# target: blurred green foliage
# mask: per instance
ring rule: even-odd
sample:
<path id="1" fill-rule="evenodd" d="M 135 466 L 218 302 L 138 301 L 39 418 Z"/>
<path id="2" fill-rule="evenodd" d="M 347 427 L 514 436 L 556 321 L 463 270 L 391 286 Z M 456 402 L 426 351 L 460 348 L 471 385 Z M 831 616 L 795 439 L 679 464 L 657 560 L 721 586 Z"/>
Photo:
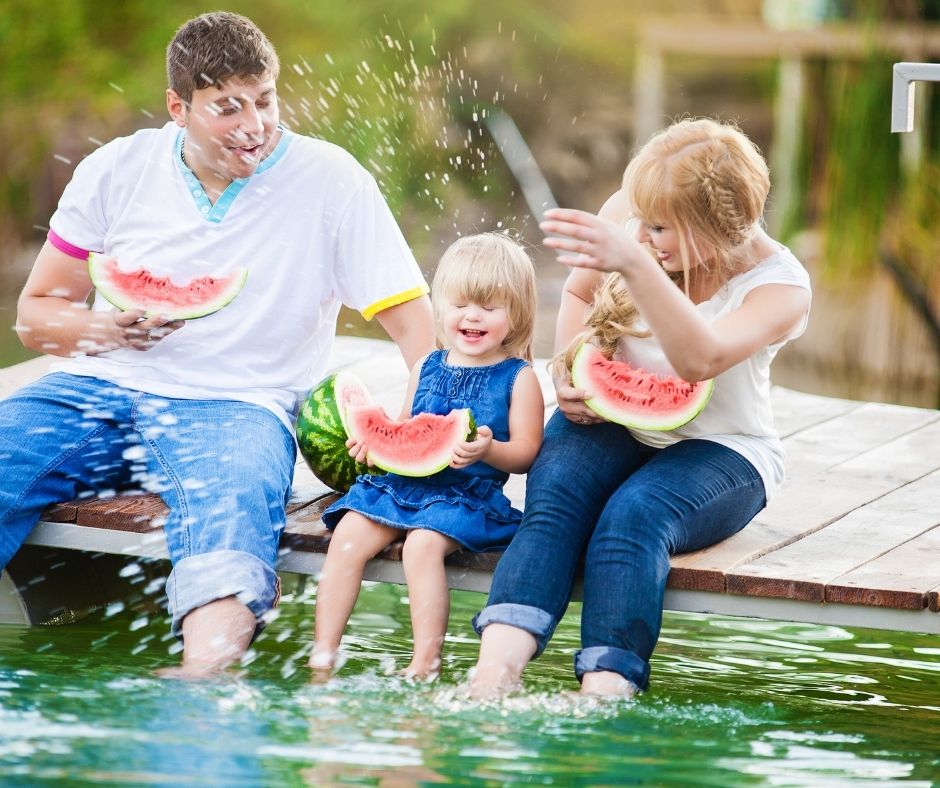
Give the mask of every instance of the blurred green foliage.
<path id="1" fill-rule="evenodd" d="M 280 53 L 282 118 L 291 128 L 336 142 L 349 150 L 374 173 L 406 231 L 434 224 L 467 198 L 505 207 L 514 184 L 481 127 L 482 114 L 490 105 L 507 105 L 525 133 L 553 110 L 549 99 L 522 101 L 522 94 L 556 95 L 562 85 L 598 91 L 600 72 L 627 86 L 633 66 L 632 14 L 645 10 L 638 0 L 588 0 L 577 10 L 558 0 L 436 0 L 358 0 L 349 4 L 318 0 L 231 0 L 225 7 L 252 17 L 266 32 Z M 164 123 L 164 49 L 178 24 L 218 5 L 200 0 L 44 0 L 4 0 L 0 21 L 0 88 L 5 110 L 0 117 L 0 227 L 9 248 L 38 238 L 76 162 L 102 142 L 145 125 Z M 826 238 L 826 266 L 853 274 L 871 269 L 877 247 L 898 222 L 885 223 L 898 205 L 917 205 L 911 216 L 936 216 L 927 177 L 940 160 L 935 141 L 929 148 L 923 173 L 902 173 L 898 165 L 898 136 L 884 133 L 890 92 L 890 62 L 874 50 L 869 60 L 853 62 L 822 61 L 810 64 L 812 83 L 806 108 L 799 203 L 786 222 L 788 233 L 821 224 Z M 721 60 L 694 60 L 694 70 L 734 99 L 770 103 L 776 83 L 773 56 L 748 64 L 750 79 L 741 79 Z M 878 19 L 921 21 L 936 17 L 935 0 L 902 14 L 884 0 L 864 0 L 847 16 L 870 27 L 876 42 Z M 940 102 L 933 101 L 928 122 L 934 131 L 940 122 Z M 667 2 L 660 11 L 678 13 L 682 4 Z M 631 97 L 626 89 L 622 104 L 628 114 Z M 921 221 L 913 235 L 930 229 Z M 420 247 L 421 234 L 408 236 Z"/>
<path id="2" fill-rule="evenodd" d="M 395 211 L 417 221 L 441 214 L 443 198 L 456 182 L 474 194 L 498 198 L 505 189 L 505 170 L 481 166 L 487 158 L 479 125 L 481 108 L 494 102 L 494 95 L 483 95 L 462 61 L 479 38 L 525 38 L 528 45 L 502 47 L 500 67 L 518 80 L 537 79 L 541 63 L 553 61 L 564 26 L 553 22 L 550 2 L 534 13 L 522 2 L 439 0 L 432 5 L 401 0 L 345 3 L 278 0 L 251 3 L 233 0 L 225 8 L 250 16 L 272 40 L 282 61 L 280 88 L 283 121 L 293 129 L 342 144 L 375 173 Z M 138 128 L 164 123 L 164 50 L 180 23 L 218 5 L 194 0 L 44 0 L 5 0 L 0 20 L 0 92 L 5 98 L 0 130 L 6 144 L 0 152 L 0 231 L 13 242 L 37 238 L 75 164 L 103 141 Z"/>

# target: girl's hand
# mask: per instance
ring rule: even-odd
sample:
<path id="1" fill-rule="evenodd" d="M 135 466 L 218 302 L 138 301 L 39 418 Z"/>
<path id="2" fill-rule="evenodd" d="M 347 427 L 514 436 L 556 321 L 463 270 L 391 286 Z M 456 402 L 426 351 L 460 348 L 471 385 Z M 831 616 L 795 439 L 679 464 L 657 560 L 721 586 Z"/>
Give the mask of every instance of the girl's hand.
<path id="1" fill-rule="evenodd" d="M 368 464 L 371 468 L 371 463 L 368 462 L 367 449 L 365 444 L 362 440 L 350 437 L 345 444 L 348 449 L 349 456 L 358 462 Z"/>
<path id="2" fill-rule="evenodd" d="M 558 407 L 569 421 L 583 425 L 600 423 L 604 420 L 584 404 L 584 400 L 590 396 L 588 392 L 573 387 L 568 378 L 555 378 L 555 384 Z"/>
<path id="3" fill-rule="evenodd" d="M 163 316 L 145 318 L 143 310 L 134 310 L 122 311 L 116 309 L 106 314 L 110 320 L 110 324 L 106 323 L 105 328 L 118 346 L 144 351 L 149 349 L 166 336 L 182 327 L 186 322 L 181 320 L 172 321 Z"/>
<path id="4" fill-rule="evenodd" d="M 554 234 L 545 238 L 545 245 L 560 251 L 573 253 L 559 255 L 559 261 L 569 266 L 611 272 L 624 272 L 629 267 L 631 258 L 638 254 L 647 254 L 644 248 L 624 227 L 590 213 L 572 209 L 549 209 L 539 227 L 547 234 Z"/>
<path id="5" fill-rule="evenodd" d="M 454 468 L 462 468 L 484 458 L 493 441 L 493 432 L 488 426 L 482 425 L 477 428 L 476 440 L 469 442 L 462 442 L 455 448 L 450 466 Z"/>

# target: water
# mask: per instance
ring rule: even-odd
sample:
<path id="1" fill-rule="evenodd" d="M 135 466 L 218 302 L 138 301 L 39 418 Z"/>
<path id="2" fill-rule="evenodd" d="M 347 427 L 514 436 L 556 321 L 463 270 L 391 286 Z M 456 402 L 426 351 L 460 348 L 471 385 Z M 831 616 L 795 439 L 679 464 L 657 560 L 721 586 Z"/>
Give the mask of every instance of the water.
<path id="1" fill-rule="evenodd" d="M 188 684 L 156 679 L 155 670 L 179 662 L 179 650 L 162 607 L 151 598 L 96 612 L 76 623 L 57 627 L 0 627 L 0 782 L 4 785 L 93 784 L 281 785 L 544 784 L 575 785 L 940 785 L 940 644 L 935 637 L 688 614 L 667 614 L 654 664 L 652 689 L 633 703 L 585 701 L 576 696 L 570 661 L 579 641 L 577 605 L 565 617 L 548 651 L 527 672 L 524 691 L 500 704 L 473 704 L 461 696 L 460 686 L 475 660 L 478 641 L 468 622 L 485 600 L 478 594 L 454 592 L 443 679 L 434 685 L 410 685 L 391 673 L 408 662 L 411 629 L 403 587 L 366 585 L 346 638 L 350 657 L 340 676 L 328 685 L 311 685 L 305 663 L 313 626 L 313 583 L 305 591 L 286 595 L 277 618 L 256 643 L 240 675 L 216 682 Z M 538 352 L 548 354 L 559 281 L 547 264 L 539 285 L 544 292 Z M 363 335 L 372 326 L 345 310 L 339 321 L 340 332 Z M 13 342 L 0 340 L 0 366 L 29 356 Z M 12 325 L 13 298 L 0 311 Z"/>
<path id="2" fill-rule="evenodd" d="M 239 675 L 212 682 L 188 683 L 155 679 L 154 670 L 178 662 L 178 649 L 163 612 L 141 605 L 99 611 L 77 623 L 56 627 L 0 627 L 0 777 L 5 785 L 40 785 L 61 783 L 263 785 L 559 784 L 564 785 L 930 785 L 940 783 L 940 643 L 926 636 L 686 614 L 668 614 L 654 663 L 652 689 L 634 702 L 602 702 L 579 699 L 569 665 L 578 643 L 578 608 L 573 606 L 545 655 L 528 669 L 524 691 L 500 703 L 477 704 L 462 697 L 461 684 L 474 661 L 478 642 L 468 623 L 485 598 L 469 592 L 454 592 L 443 679 L 434 684 L 410 684 L 390 672 L 408 662 L 410 627 L 403 587 L 366 583 L 346 639 L 349 660 L 338 677 L 326 685 L 311 684 L 305 664 L 312 628 L 314 585 L 285 596 L 279 616 L 257 641 Z"/>

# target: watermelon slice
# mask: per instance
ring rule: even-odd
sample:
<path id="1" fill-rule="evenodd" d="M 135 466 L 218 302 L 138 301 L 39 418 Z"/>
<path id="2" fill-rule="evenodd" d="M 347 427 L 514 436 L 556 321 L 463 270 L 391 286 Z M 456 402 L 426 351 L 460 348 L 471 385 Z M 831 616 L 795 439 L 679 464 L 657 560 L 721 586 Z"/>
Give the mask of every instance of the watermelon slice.
<path id="1" fill-rule="evenodd" d="M 212 314 L 230 303 L 240 291 L 245 282 L 248 272 L 247 268 L 238 268 L 226 276 L 197 278 L 181 285 L 173 283 L 169 277 L 157 277 L 145 268 L 127 271 L 120 268 L 116 258 L 91 252 L 88 259 L 89 273 L 94 285 L 106 300 L 121 310 L 143 309 L 146 316 L 166 315 L 170 320 L 188 320 Z"/>
<path id="2" fill-rule="evenodd" d="M 370 464 L 400 476 L 426 477 L 444 469 L 450 464 L 456 444 L 475 437 L 475 425 L 470 409 L 454 409 L 447 415 L 422 413 L 403 421 L 392 420 L 377 406 L 355 406 L 347 409 L 346 418 L 350 435 L 364 442 L 367 448 Z"/>
<path id="3" fill-rule="evenodd" d="M 312 390 L 300 408 L 296 424 L 296 436 L 301 454 L 316 477 L 329 487 L 340 492 L 346 492 L 360 473 L 382 473 L 377 469 L 372 469 L 350 457 L 345 443 L 349 435 L 345 420 L 345 412 L 348 407 L 372 405 L 372 399 L 367 389 L 358 376 L 351 372 L 341 370 L 326 377 Z"/>
<path id="4" fill-rule="evenodd" d="M 622 362 L 608 359 L 595 345 L 585 344 L 578 349 L 572 366 L 571 375 L 574 386 L 587 391 L 592 395 L 584 404 L 604 419 L 631 428 L 662 431 L 675 429 L 691 421 L 702 411 L 711 396 L 714 384 L 712 380 L 690 383 L 676 376 L 658 375 Z"/>

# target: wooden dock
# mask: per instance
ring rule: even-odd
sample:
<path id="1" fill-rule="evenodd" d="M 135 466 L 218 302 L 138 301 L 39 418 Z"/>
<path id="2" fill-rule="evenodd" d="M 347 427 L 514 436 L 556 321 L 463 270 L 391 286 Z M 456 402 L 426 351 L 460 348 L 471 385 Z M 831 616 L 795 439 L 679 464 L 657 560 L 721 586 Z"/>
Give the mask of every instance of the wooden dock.
<path id="1" fill-rule="evenodd" d="M 743 531 L 713 548 L 673 557 L 665 603 L 668 610 L 717 613 L 848 626 L 940 633 L 940 411 L 828 398 L 775 388 L 774 399 L 778 426 L 788 451 L 788 481 L 769 506 Z M 35 622 L 54 617 L 71 606 L 103 603 L 116 591 L 104 573 L 115 572 L 115 562 L 144 558 L 167 558 L 160 522 L 166 508 L 155 495 L 128 495 L 60 504 L 47 510 L 23 549 L 0 578 L 0 621 Z M 297 465 L 279 571 L 316 576 L 330 538 L 319 517 L 336 495 L 314 478 L 301 459 Z M 351 369 L 362 377 L 379 403 L 397 414 L 404 395 L 407 373 L 396 349 L 389 342 L 342 337 L 336 343 L 333 366 Z M 458 553 L 448 560 L 448 577 L 452 588 L 486 592 L 499 554 Z M 0 371 L 0 398 L 46 371 L 50 360 L 43 357 Z M 399 545 L 394 545 L 368 565 L 366 579 L 403 583 Z M 554 392 L 542 362 L 536 365 L 546 400 L 546 417 L 554 409 Z M 525 478 L 513 476 L 506 493 L 521 509 Z M 67 569 L 74 551 L 81 551 L 86 563 L 70 574 Z M 55 571 L 49 572 L 48 550 L 55 548 Z"/>

